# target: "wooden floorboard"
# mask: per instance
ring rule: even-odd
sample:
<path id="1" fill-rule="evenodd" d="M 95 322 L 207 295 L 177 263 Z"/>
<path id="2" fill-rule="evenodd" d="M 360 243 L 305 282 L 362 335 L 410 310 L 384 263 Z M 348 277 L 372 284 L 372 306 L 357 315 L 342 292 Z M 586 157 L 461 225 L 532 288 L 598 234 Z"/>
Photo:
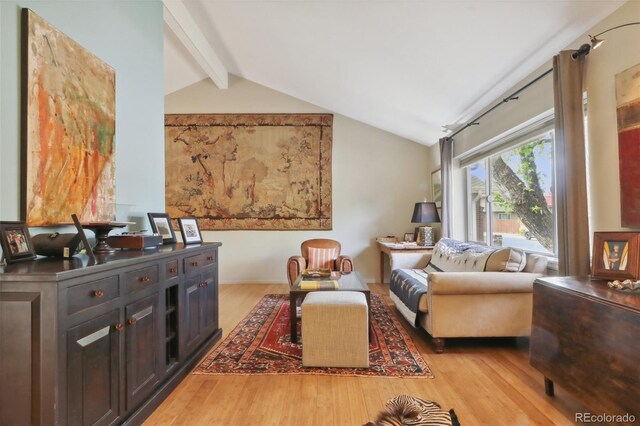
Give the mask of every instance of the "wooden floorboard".
<path id="1" fill-rule="evenodd" d="M 263 375 L 243 376 L 189 375 L 147 420 L 144 425 L 279 425 L 361 425 L 375 418 L 384 407 L 386 401 L 396 395 L 405 394 L 436 401 L 447 409 L 454 408 L 462 425 L 573 425 L 575 413 L 588 411 L 560 388 L 556 386 L 556 397 L 550 398 L 544 394 L 543 376 L 528 363 L 528 339 L 456 339 L 448 341 L 445 353 L 435 354 L 429 335 L 423 330 L 413 328 L 398 314 L 388 296 L 388 285 L 370 284 L 371 291 L 384 295 L 385 302 L 407 331 L 435 375 L 435 379 L 296 375 Z M 220 285 L 220 320 L 224 339 L 265 294 L 288 293 L 288 285 L 257 284 L 253 285 Z"/>

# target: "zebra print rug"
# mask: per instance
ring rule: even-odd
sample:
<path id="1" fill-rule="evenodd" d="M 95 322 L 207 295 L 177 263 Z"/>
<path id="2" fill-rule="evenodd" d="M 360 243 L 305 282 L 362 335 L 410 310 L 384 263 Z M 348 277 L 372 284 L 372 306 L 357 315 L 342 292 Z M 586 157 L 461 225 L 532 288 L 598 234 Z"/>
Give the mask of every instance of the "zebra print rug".
<path id="1" fill-rule="evenodd" d="M 441 407 L 439 403 L 411 396 L 403 395 L 399 395 L 389 400 L 386 405 L 386 409 L 382 411 L 374 422 L 368 422 L 363 426 L 401 426 L 405 425 L 418 426 L 460 426 L 458 418 L 453 408 L 447 411 Z"/>
<path id="2" fill-rule="evenodd" d="M 434 378 L 432 372 L 416 348 L 410 336 L 392 315 L 380 296 L 371 293 L 372 329 L 370 344 L 370 368 L 336 368 L 302 367 L 302 343 L 292 344 L 290 338 L 289 305 L 288 294 L 273 294 L 265 296 L 229 335 L 226 339 L 210 352 L 193 372 L 195 374 L 308 374 Z"/>

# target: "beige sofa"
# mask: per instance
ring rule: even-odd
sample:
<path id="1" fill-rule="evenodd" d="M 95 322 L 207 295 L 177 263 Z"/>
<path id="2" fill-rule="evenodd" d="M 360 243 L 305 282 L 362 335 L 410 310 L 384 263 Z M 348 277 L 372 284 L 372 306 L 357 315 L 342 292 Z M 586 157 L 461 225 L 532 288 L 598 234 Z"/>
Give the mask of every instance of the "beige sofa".
<path id="1" fill-rule="evenodd" d="M 416 327 L 422 326 L 432 337 L 438 353 L 444 352 L 444 338 L 472 337 L 529 336 L 531 329 L 533 281 L 546 271 L 547 257 L 529 254 L 515 248 L 495 248 L 443 238 L 436 245 L 432 254 L 391 254 L 391 274 L 390 297 L 403 316 Z"/>

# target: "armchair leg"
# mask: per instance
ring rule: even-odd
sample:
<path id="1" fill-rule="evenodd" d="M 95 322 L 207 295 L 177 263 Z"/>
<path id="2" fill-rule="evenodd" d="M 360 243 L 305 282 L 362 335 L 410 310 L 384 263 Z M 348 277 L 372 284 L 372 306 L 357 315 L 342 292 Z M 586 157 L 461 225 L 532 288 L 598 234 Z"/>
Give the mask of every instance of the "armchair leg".
<path id="1" fill-rule="evenodd" d="M 446 339 L 440 338 L 433 338 L 433 342 L 435 346 L 435 352 L 439 354 L 444 352 L 445 340 Z"/>

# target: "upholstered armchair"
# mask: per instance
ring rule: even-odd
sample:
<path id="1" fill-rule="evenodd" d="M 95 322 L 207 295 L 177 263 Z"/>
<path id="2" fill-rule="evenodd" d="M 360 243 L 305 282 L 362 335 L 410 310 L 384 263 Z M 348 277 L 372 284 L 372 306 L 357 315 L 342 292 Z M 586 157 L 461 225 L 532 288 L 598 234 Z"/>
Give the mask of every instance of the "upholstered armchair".
<path id="1" fill-rule="evenodd" d="M 305 241 L 301 244 L 301 256 L 293 256 L 289 258 L 287 265 L 287 272 L 289 285 L 292 286 L 302 271 L 306 269 L 327 268 L 333 271 L 348 272 L 353 271 L 353 263 L 350 256 L 340 256 L 341 246 L 339 242 L 331 239 L 313 239 Z"/>

